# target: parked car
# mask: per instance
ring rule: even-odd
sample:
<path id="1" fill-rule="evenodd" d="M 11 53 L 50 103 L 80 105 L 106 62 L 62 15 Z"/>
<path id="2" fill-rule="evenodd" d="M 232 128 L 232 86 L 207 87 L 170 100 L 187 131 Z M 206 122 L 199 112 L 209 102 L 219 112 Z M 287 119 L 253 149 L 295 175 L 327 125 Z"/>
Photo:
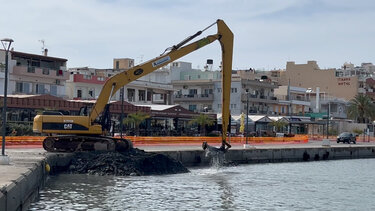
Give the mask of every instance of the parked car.
<path id="1" fill-rule="evenodd" d="M 337 143 L 341 142 L 350 144 L 352 141 L 354 145 L 355 143 L 356 145 L 356 135 L 352 133 L 348 132 L 344 132 L 342 133 L 338 136 L 337 137 Z"/>

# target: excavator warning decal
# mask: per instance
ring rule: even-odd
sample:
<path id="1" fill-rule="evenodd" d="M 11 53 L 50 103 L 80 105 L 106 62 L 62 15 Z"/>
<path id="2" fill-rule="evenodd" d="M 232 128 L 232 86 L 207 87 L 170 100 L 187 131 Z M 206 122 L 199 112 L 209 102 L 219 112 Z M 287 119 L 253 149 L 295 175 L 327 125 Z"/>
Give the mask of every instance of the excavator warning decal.
<path id="1" fill-rule="evenodd" d="M 198 41 L 197 45 L 197 49 L 198 49 L 210 43 L 209 39 L 205 38 L 201 39 L 200 41 Z"/>
<path id="2" fill-rule="evenodd" d="M 152 63 L 152 66 L 155 67 L 163 64 L 171 60 L 169 56 L 165 56 L 167 57 L 164 57 Z"/>

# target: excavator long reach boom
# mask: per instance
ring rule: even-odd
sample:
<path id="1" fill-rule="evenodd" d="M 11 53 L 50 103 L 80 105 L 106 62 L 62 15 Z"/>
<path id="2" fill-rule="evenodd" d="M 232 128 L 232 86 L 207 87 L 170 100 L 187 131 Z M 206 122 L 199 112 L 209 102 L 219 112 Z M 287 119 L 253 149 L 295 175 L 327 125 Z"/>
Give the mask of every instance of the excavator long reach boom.
<path id="1" fill-rule="evenodd" d="M 101 149 L 110 150 L 120 142 L 109 138 L 104 136 L 102 126 L 95 121 L 103 111 L 110 100 L 118 90 L 127 84 L 160 68 L 180 58 L 205 46 L 217 40 L 220 42 L 222 53 L 222 143 L 222 147 L 230 146 L 226 141 L 228 124 L 230 114 L 229 113 L 231 82 L 232 61 L 233 49 L 233 34 L 224 21 L 219 19 L 215 23 L 201 31 L 187 38 L 181 42 L 167 49 L 162 55 L 113 76 L 106 81 L 98 98 L 89 115 L 90 116 L 48 115 L 37 115 L 34 119 L 33 128 L 34 132 L 51 134 L 59 134 L 56 136 L 47 137 L 43 144 L 46 151 L 69 151 L 84 150 L 81 145 L 86 145 L 86 148 L 94 150 Z M 218 30 L 216 34 L 205 37 L 189 44 L 186 44 L 214 24 L 216 24 Z M 69 145 L 68 149 L 62 149 L 65 145 Z M 124 145 L 127 145 L 131 146 L 131 142 Z M 74 141 L 74 144 L 69 143 Z"/>

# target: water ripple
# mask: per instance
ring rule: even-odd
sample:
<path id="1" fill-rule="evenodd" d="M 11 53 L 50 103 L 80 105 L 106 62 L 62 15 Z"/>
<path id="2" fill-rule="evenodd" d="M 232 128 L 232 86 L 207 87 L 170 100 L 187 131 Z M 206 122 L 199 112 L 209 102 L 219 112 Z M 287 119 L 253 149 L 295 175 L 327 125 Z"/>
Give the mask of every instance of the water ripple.
<path id="1" fill-rule="evenodd" d="M 375 172 L 375 159 L 362 159 L 358 160 L 322 161 L 315 162 L 297 163 L 260 164 L 221 168 L 193 168 L 190 173 L 164 176 L 121 177 L 83 175 L 60 175 L 51 177 L 46 187 L 40 194 L 40 200 L 30 206 L 30 210 L 375 210 L 375 202 L 372 198 L 375 194 L 375 186 L 373 176 Z"/>

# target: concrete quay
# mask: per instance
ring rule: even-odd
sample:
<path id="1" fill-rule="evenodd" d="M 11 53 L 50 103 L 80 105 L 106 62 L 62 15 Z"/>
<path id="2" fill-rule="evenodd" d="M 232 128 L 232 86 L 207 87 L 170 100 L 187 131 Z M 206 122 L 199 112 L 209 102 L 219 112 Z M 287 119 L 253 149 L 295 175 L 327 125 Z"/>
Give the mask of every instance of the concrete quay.
<path id="1" fill-rule="evenodd" d="M 7 149 L 6 152 L 10 159 L 10 165 L 0 165 L 0 211 L 27 210 L 31 202 L 32 202 L 37 198 L 47 179 L 49 173 L 46 168 L 47 163 L 57 169 L 60 167 L 68 165 L 74 154 L 50 153 L 46 153 L 44 149 L 38 149 Z"/>
<path id="2" fill-rule="evenodd" d="M 331 141 L 329 146 L 323 146 L 321 141 L 311 141 L 306 144 L 260 145 L 251 145 L 245 149 L 243 146 L 233 146 L 225 155 L 226 160 L 240 164 L 263 163 L 288 162 L 312 161 L 327 160 L 350 159 L 371 158 L 375 158 L 375 142 L 357 142 L 357 144 L 338 144 L 335 142 Z M 187 167 L 200 166 L 205 166 L 209 165 L 211 160 L 205 156 L 205 152 L 201 148 L 201 146 L 156 146 L 152 147 L 141 147 L 147 151 L 152 151 L 167 155 L 168 155 L 179 161 Z"/>
<path id="3" fill-rule="evenodd" d="M 73 153 L 47 153 L 42 148 L 28 149 L 6 149 L 6 153 L 10 158 L 10 165 L 0 165 L 0 211 L 27 210 L 31 202 L 37 198 L 39 192 L 43 187 L 50 173 L 57 173 L 63 168 L 68 166 L 74 155 Z M 329 146 L 322 146 L 322 141 L 311 141 L 306 144 L 263 145 L 251 145 L 245 149 L 239 145 L 235 146 L 226 153 L 226 160 L 242 164 L 250 163 L 289 162 L 323 160 L 349 159 L 368 158 L 375 158 L 375 142 L 360 142 L 356 144 L 338 144 L 331 142 Z M 206 166 L 210 164 L 210 159 L 205 157 L 205 153 L 200 146 L 195 146 L 176 145 L 172 146 L 140 146 L 138 148 L 151 152 L 156 152 L 168 155 L 183 163 L 186 167 L 201 166 Z M 46 163 L 51 167 L 51 171 L 47 172 Z"/>

